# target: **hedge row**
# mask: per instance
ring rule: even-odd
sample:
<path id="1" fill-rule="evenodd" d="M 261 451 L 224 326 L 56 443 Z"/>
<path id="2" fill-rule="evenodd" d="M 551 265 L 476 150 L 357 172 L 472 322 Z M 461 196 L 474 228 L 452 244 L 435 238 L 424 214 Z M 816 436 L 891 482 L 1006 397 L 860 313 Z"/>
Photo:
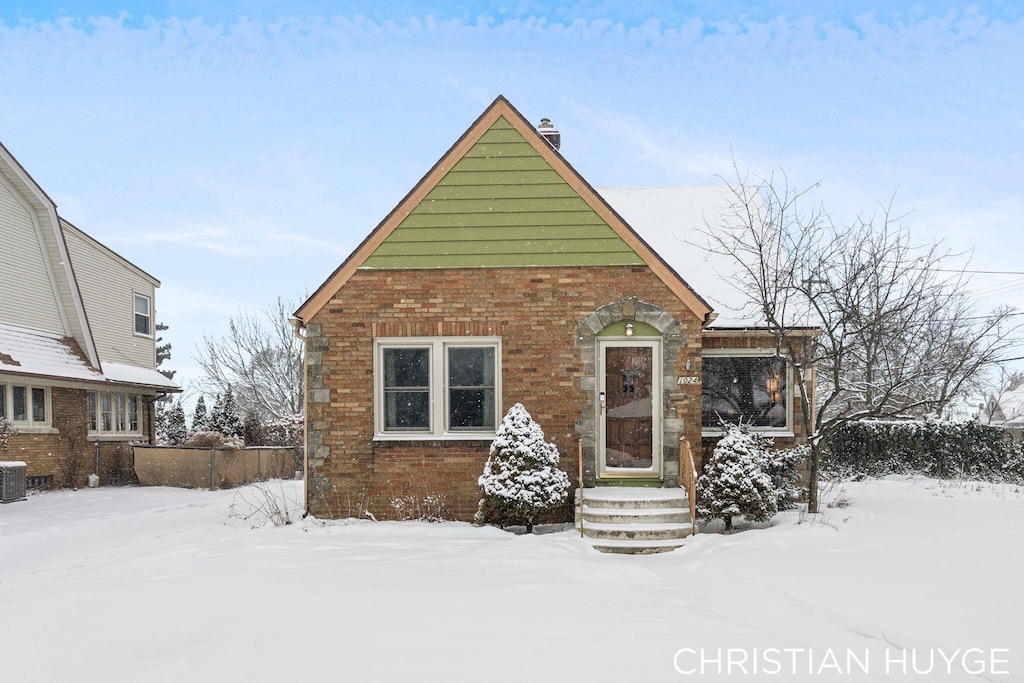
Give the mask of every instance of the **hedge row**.
<path id="1" fill-rule="evenodd" d="M 830 437 L 822 451 L 822 470 L 827 473 L 845 476 L 853 475 L 882 476 L 892 474 L 916 474 L 945 479 L 966 479 L 999 482 L 1024 483 L 1024 453 L 1021 445 L 1002 429 L 973 422 L 953 422 L 938 420 L 883 422 L 868 421 L 848 423 Z"/>

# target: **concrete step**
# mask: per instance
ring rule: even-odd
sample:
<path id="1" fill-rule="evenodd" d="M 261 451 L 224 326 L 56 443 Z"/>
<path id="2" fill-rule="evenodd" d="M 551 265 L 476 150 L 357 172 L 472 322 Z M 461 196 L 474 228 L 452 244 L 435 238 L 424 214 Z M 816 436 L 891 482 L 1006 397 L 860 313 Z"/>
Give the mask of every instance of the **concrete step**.
<path id="1" fill-rule="evenodd" d="M 690 534 L 691 528 L 690 524 L 668 523 L 623 523 L 601 524 L 588 524 L 584 522 L 584 535 L 589 538 L 606 540 L 610 539 L 639 541 L 681 539 Z"/>
<path id="2" fill-rule="evenodd" d="M 592 507 L 585 505 L 583 512 L 584 524 L 599 523 L 613 524 L 618 523 L 687 523 L 691 520 L 688 508 L 682 507 L 651 508 L 635 509 Z M 576 517 L 577 527 L 579 522 L 579 513 L 577 510 Z"/>
<path id="3" fill-rule="evenodd" d="M 675 488 L 664 489 L 642 488 L 612 487 L 597 487 L 583 490 L 584 505 L 605 508 L 646 509 L 668 507 L 687 507 L 685 491 Z M 577 492 L 576 502 L 578 506 L 579 500 Z"/>
<path id="4" fill-rule="evenodd" d="M 601 552 L 619 554 L 650 554 L 668 552 L 680 547 L 685 543 L 682 539 L 673 539 L 657 541 L 649 540 L 645 541 L 602 539 L 590 539 L 590 545 Z"/>
<path id="5" fill-rule="evenodd" d="M 681 546 L 684 538 L 693 532 L 686 493 L 678 488 L 664 489 L 637 487 L 597 487 L 583 490 L 582 526 L 584 537 L 599 551 L 613 553 L 644 554 L 669 551 Z M 579 491 L 577 496 L 576 526 L 580 527 Z"/>

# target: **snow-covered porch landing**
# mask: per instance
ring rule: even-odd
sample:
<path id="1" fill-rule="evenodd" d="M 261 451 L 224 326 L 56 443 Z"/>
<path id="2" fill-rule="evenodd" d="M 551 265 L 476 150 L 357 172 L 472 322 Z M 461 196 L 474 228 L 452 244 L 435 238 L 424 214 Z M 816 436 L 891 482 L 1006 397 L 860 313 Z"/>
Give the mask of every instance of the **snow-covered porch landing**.
<path id="1" fill-rule="evenodd" d="M 681 546 L 685 537 L 691 534 L 692 524 L 685 491 L 677 488 L 610 487 L 584 488 L 582 514 L 583 534 L 597 550 L 608 553 L 645 554 L 670 551 Z M 581 522 L 578 492 L 576 502 L 576 525 L 578 530 Z"/>

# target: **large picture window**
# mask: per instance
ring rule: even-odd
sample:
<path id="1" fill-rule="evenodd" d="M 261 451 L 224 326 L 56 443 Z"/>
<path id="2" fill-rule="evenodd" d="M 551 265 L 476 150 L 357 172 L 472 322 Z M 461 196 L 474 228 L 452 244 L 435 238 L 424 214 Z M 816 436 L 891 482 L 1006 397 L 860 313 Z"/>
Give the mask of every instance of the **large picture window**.
<path id="1" fill-rule="evenodd" d="M 705 431 L 719 431 L 722 421 L 734 424 L 740 422 L 765 430 L 790 430 L 790 405 L 788 373 L 784 360 L 773 355 L 750 355 L 724 354 L 703 356 L 702 409 L 702 423 Z"/>
<path id="2" fill-rule="evenodd" d="M 500 340 L 496 338 L 458 337 L 452 338 L 378 339 L 375 345 L 375 382 L 377 435 L 385 437 L 419 438 L 493 436 L 500 407 L 499 376 Z"/>

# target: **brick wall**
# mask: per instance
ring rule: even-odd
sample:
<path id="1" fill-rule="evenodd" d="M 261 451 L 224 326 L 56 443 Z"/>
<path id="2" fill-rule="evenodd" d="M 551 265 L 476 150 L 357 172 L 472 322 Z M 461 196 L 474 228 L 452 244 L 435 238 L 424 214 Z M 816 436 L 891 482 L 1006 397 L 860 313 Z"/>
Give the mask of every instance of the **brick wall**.
<path id="1" fill-rule="evenodd" d="M 88 474 L 94 472 L 97 442 L 99 446 L 100 466 L 99 471 L 101 486 L 108 483 L 108 475 L 115 472 L 120 474 L 122 483 L 129 483 L 124 479 L 131 476 L 130 452 L 125 461 L 125 452 L 120 441 L 90 441 L 87 435 L 86 410 L 86 390 L 51 386 L 51 428 L 44 433 L 26 432 L 11 435 L 6 454 L 0 454 L 0 459 L 25 461 L 27 477 L 53 476 L 52 485 L 80 487 L 86 485 Z M 142 426 L 152 435 L 152 402 L 142 401 Z M 78 458 L 78 476 L 72 481 L 66 480 L 70 470 L 66 463 L 71 456 L 70 444 L 75 441 L 74 457 Z"/>
<path id="2" fill-rule="evenodd" d="M 447 518 L 471 519 L 480 497 L 476 482 L 486 459 L 490 441 L 373 441 L 373 341 L 374 337 L 493 335 L 502 337 L 502 413 L 517 401 L 524 404 L 562 454 L 562 466 L 576 482 L 576 448 L 584 421 L 593 419 L 593 388 L 584 389 L 582 381 L 589 371 L 586 349 L 580 347 L 580 323 L 600 308 L 634 299 L 669 315 L 678 337 L 673 366 L 663 368 L 665 375 L 691 375 L 699 371 L 700 322 L 647 267 L 391 271 L 358 271 L 334 298 L 307 323 L 308 508 L 318 516 L 341 517 L 369 512 L 379 519 L 394 517 L 393 499 L 443 493 Z M 700 439 L 700 385 L 665 386 L 666 389 L 666 416 L 681 421 L 683 434 L 695 445 Z M 675 443 L 664 445 L 674 453 Z"/>

